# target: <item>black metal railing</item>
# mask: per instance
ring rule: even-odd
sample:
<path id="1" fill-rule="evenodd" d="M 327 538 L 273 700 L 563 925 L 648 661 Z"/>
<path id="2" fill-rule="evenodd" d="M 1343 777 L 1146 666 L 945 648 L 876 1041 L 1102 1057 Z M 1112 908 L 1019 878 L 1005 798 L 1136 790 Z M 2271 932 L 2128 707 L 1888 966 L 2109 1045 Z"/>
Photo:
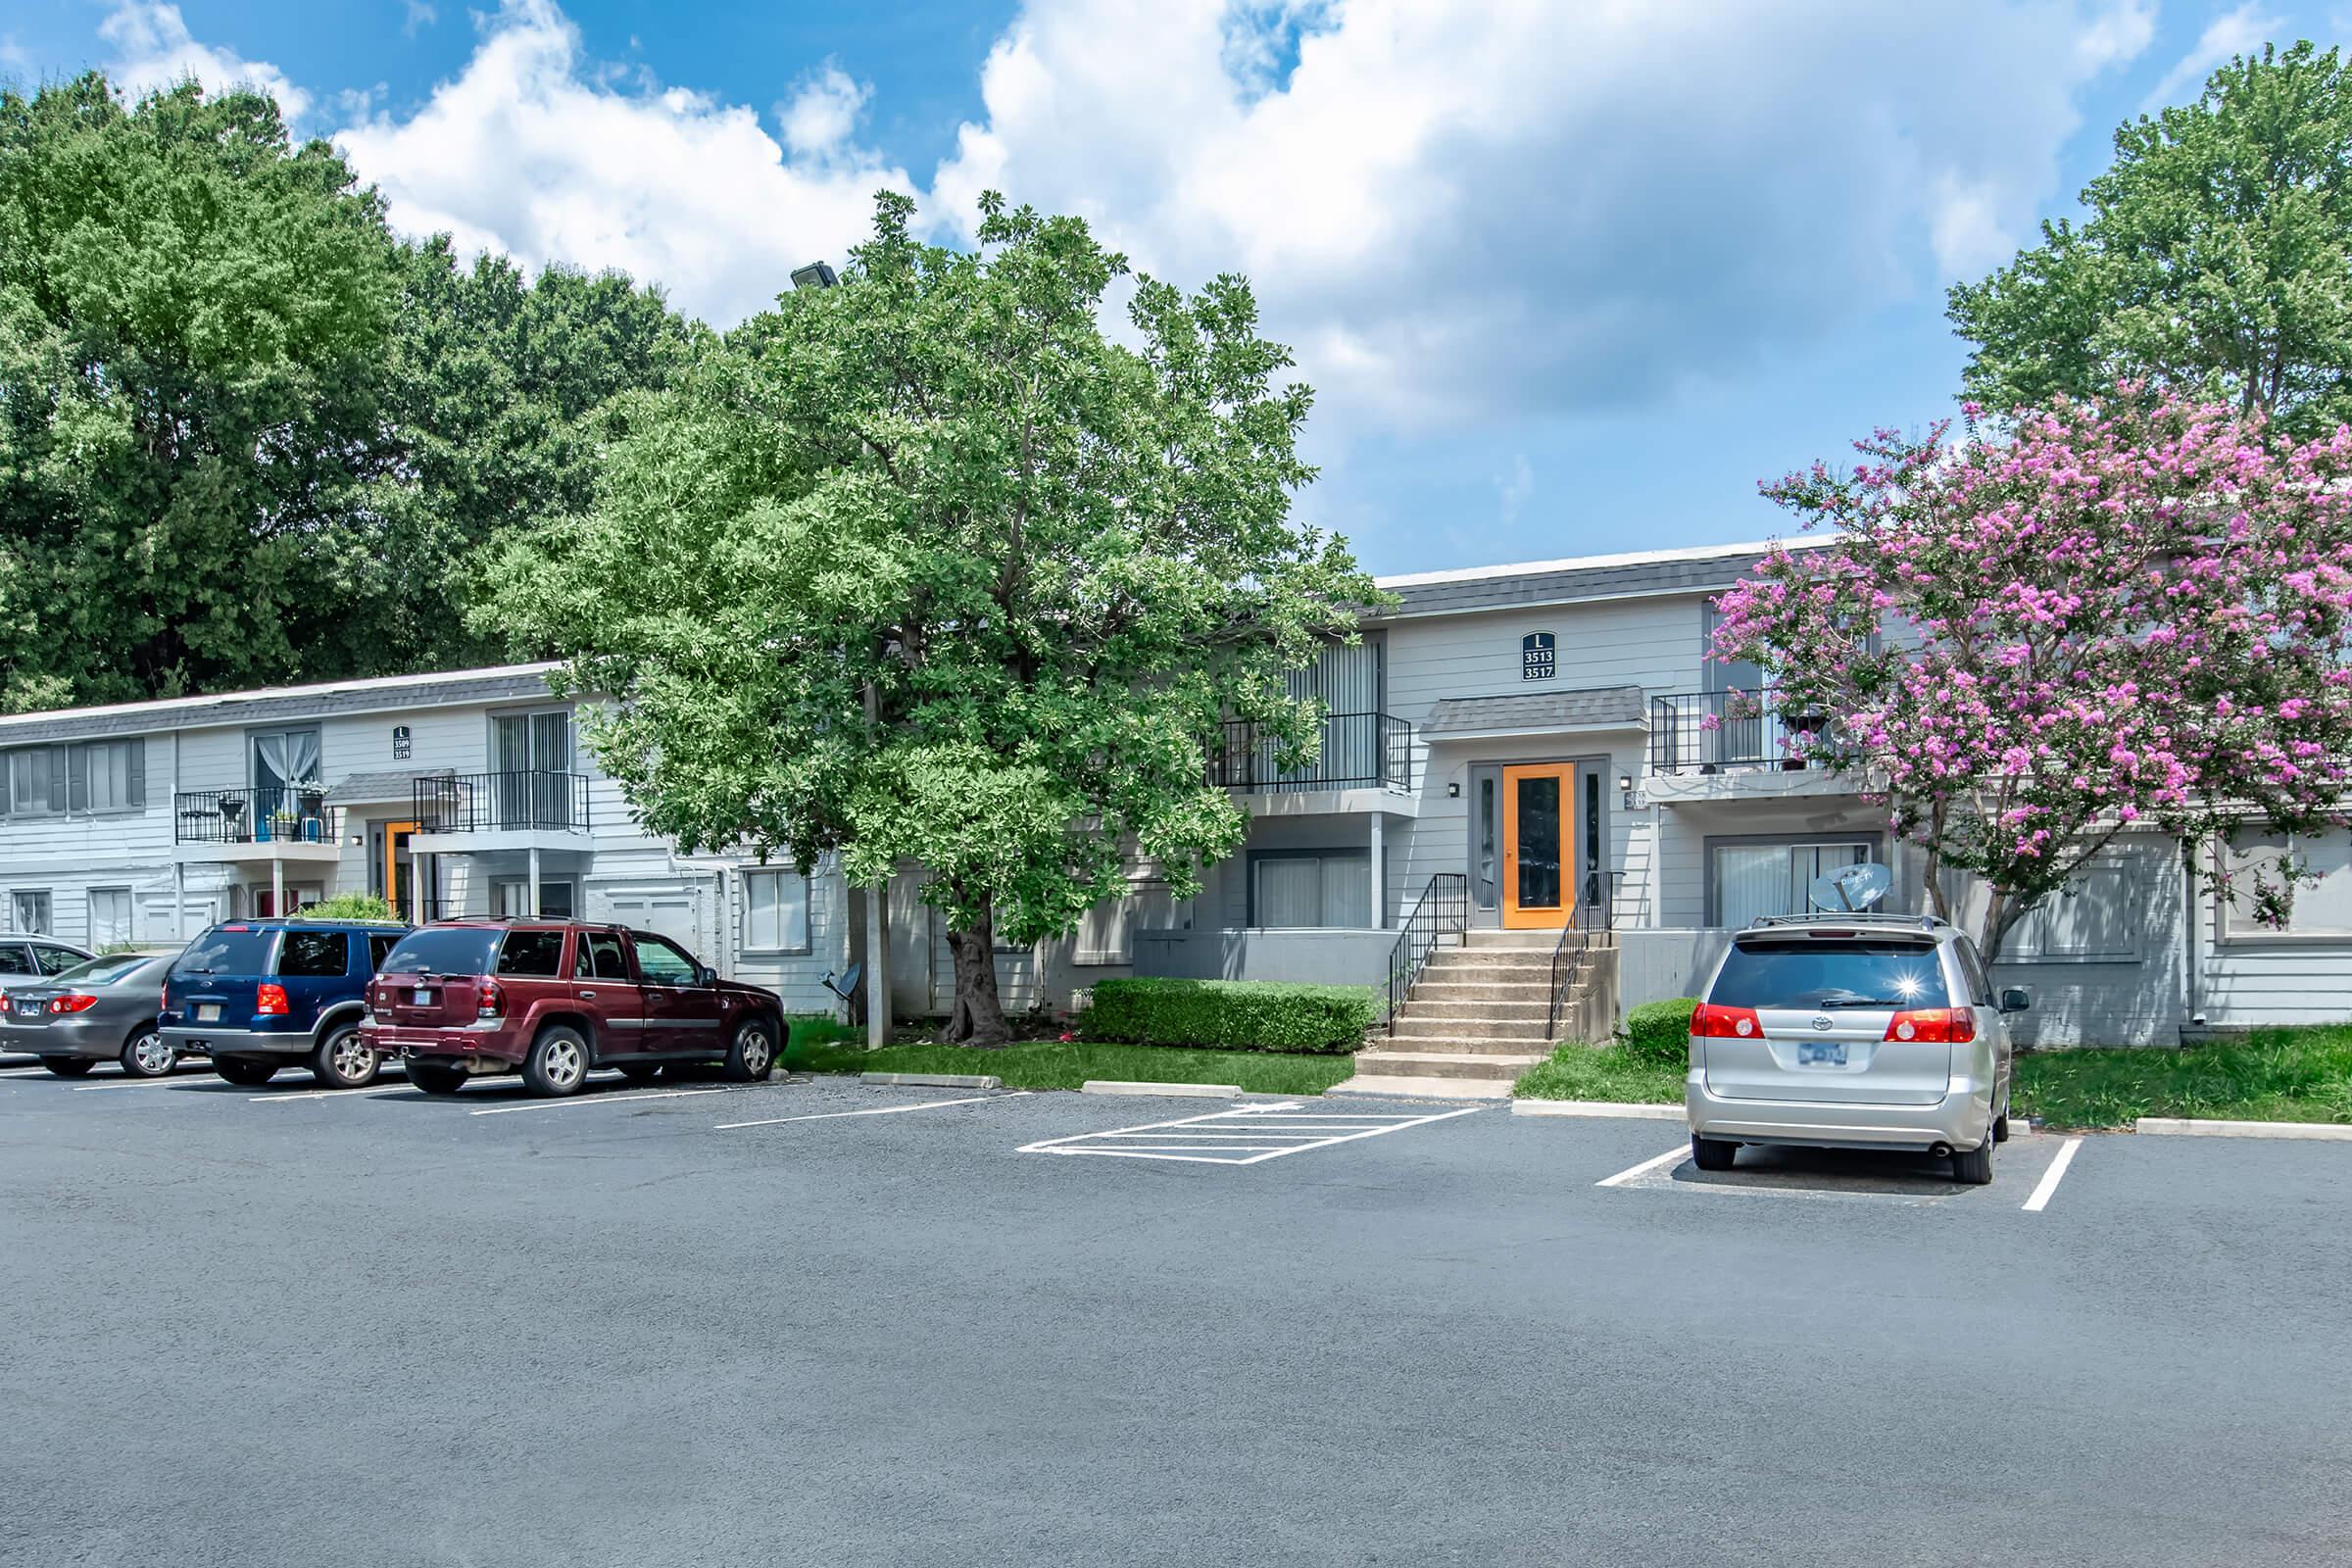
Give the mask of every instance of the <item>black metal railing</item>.
<path id="1" fill-rule="evenodd" d="M 1319 752 L 1313 763 L 1284 767 L 1281 743 L 1267 735 L 1254 720 L 1225 721 L 1207 759 L 1210 783 L 1236 790 L 1289 792 L 1371 786 L 1409 791 L 1414 741 L 1411 725 L 1394 715 L 1368 711 L 1327 714 L 1322 722 Z"/>
<path id="2" fill-rule="evenodd" d="M 1597 871 L 1587 875 L 1583 895 L 1554 947 L 1551 958 L 1545 1039 L 1557 1043 L 1561 1013 L 1567 1000 L 1582 977 L 1597 935 L 1613 931 L 1613 874 L 1605 881 Z"/>
<path id="3" fill-rule="evenodd" d="M 1393 946 L 1389 963 L 1386 1028 L 1394 1036 L 1396 1015 L 1439 942 L 1448 935 L 1458 936 L 1467 927 L 1469 915 L 1468 876 L 1464 872 L 1435 872 L 1400 923 L 1398 938 Z"/>
<path id="4" fill-rule="evenodd" d="M 413 782 L 414 816 L 421 833 L 438 834 L 511 830 L 548 830 L 585 833 L 590 829 L 588 778 L 582 774 L 541 770 L 512 770 L 499 772 L 419 777 Z"/>
<path id="5" fill-rule="evenodd" d="M 327 806 L 322 786 L 288 786 L 178 792 L 174 797 L 174 840 L 179 843 L 237 845 L 281 843 L 335 844 L 340 838 L 341 808 Z"/>
<path id="6" fill-rule="evenodd" d="M 1727 771 L 1783 768 L 1795 771 L 1816 764 L 1810 760 L 1829 728 L 1825 717 L 1815 712 L 1786 710 L 1778 693 L 1700 692 L 1659 695 L 1649 700 L 1648 770 L 1653 773 L 1709 774 Z"/>

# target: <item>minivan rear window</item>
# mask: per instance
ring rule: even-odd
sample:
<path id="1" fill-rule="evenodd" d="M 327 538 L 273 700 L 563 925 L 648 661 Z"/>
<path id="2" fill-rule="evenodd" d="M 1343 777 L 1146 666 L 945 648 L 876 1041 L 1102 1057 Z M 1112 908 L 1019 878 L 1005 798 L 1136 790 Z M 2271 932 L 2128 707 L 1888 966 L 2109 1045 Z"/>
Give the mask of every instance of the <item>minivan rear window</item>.
<path id="1" fill-rule="evenodd" d="M 415 931 L 402 938 L 380 966 L 381 972 L 458 975 L 482 975 L 490 972 L 491 955 L 503 932 L 488 927 L 449 927 Z"/>
<path id="2" fill-rule="evenodd" d="M 272 933 L 242 927 L 220 927 L 202 934 L 180 955 L 172 971 L 173 975 L 214 974 L 256 976 L 266 973 Z"/>
<path id="3" fill-rule="evenodd" d="M 1707 1000 L 1714 1004 L 1754 1008 L 1938 1007 L 1950 1004 L 1941 967 L 1934 945 L 1884 938 L 1838 939 L 1788 936 L 1736 941 Z"/>

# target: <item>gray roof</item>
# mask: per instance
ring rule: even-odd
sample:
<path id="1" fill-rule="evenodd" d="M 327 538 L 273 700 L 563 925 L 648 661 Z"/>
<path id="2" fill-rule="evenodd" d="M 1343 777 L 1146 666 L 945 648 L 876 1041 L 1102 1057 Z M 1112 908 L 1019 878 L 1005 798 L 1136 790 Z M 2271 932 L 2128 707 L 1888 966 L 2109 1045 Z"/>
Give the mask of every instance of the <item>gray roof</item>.
<path id="1" fill-rule="evenodd" d="M 1368 618 L 1375 621 L 1414 616 L 1661 594 L 1718 592 L 1747 575 L 1770 553 L 1770 544 L 1751 543 L 1711 548 L 1586 558 L 1537 564 L 1382 577 L 1378 584 L 1402 599 L 1398 609 Z M 1801 538 L 1782 541 L 1791 551 L 1832 543 L 1828 538 Z"/>
<path id="2" fill-rule="evenodd" d="M 326 791 L 325 799 L 329 804 L 404 802 L 413 798 L 415 780 L 422 778 L 451 776 L 451 770 L 416 770 L 412 769 L 352 773 Z"/>
<path id="3" fill-rule="evenodd" d="M 1644 725 L 1645 706 L 1642 688 L 1634 685 L 1605 688 L 1526 693 L 1501 696 L 1443 700 L 1435 704 L 1422 727 L 1424 737 L 1436 741 L 1449 736 L 1510 732 L 1537 733 L 1606 728 L 1640 728 Z"/>
<path id="4" fill-rule="evenodd" d="M 527 665 L 345 682 L 127 704 L 99 708 L 0 717 L 0 747 L 238 724 L 478 702 L 545 700 L 549 694 L 546 676 L 552 665 Z"/>

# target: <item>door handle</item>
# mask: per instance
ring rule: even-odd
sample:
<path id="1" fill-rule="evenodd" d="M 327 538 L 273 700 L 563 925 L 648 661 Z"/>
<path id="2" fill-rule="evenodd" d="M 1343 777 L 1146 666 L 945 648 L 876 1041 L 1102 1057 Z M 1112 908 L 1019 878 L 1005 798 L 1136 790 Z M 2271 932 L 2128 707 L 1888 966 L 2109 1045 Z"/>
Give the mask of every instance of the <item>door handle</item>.
<path id="1" fill-rule="evenodd" d="M 593 990 L 579 990 L 576 994 L 577 1000 L 590 1001 L 596 1000 L 598 994 Z"/>

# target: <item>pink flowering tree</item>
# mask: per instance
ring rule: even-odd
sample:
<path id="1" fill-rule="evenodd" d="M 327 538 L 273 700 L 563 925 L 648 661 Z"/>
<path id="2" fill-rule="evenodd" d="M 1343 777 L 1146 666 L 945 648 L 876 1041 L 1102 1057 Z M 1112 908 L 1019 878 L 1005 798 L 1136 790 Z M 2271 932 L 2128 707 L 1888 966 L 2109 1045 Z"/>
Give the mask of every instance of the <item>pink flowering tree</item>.
<path id="1" fill-rule="evenodd" d="M 1836 529 L 1822 548 L 1775 551 L 1721 600 L 1715 656 L 1760 665 L 1795 751 L 1811 762 L 1863 776 L 1900 835 L 1926 848 L 1932 865 L 1976 872 L 1991 892 L 1977 936 L 1990 956 L 2014 924 L 2127 828 L 2159 829 L 2195 846 L 2249 828 L 2311 833 L 2345 824 L 2352 702 L 2352 429 L 2288 451 L 2268 443 L 2261 422 L 2122 384 L 2114 397 L 2017 413 L 2001 440 L 1974 438 L 1948 443 L 1944 424 L 1914 440 L 1885 429 L 1855 446 L 1861 462 L 1841 471 L 1821 464 L 1761 489 L 1812 527 Z M 2283 922 L 2302 868 L 2288 859 L 2252 873 L 2216 855 L 2198 873 L 2271 923 Z M 1930 875 L 1934 907 L 1949 916 L 1940 876 Z"/>

